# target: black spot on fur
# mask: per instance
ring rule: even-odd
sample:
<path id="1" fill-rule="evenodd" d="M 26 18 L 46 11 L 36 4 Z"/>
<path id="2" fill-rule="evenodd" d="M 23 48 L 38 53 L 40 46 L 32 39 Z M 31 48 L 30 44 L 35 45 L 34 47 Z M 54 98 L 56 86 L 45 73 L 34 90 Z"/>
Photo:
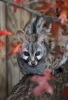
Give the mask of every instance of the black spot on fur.
<path id="1" fill-rule="evenodd" d="M 59 74 L 57 73 L 62 73 L 63 71 L 63 70 L 60 66 L 59 68 L 55 68 L 57 69 L 52 70 L 51 74 L 54 75 Z"/>
<path id="2" fill-rule="evenodd" d="M 32 31 L 33 29 L 33 34 L 36 34 L 37 32 L 37 24 L 39 20 L 40 17 L 38 16 L 37 15 L 36 19 L 33 24 L 33 28 Z"/>

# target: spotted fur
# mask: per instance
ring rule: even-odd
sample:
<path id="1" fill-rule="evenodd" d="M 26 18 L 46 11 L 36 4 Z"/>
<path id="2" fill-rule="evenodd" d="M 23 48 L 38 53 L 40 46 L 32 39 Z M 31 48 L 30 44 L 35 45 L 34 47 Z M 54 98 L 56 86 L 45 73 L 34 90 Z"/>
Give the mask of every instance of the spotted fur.
<path id="1" fill-rule="evenodd" d="M 26 37 L 26 42 L 22 43 L 22 47 L 20 53 L 20 57 L 18 57 L 18 60 L 19 66 L 22 72 L 26 74 L 37 74 L 41 75 L 44 69 L 45 70 L 47 69 L 51 71 L 54 76 L 54 73 L 62 72 L 61 71 L 60 69 L 63 64 L 65 64 L 65 63 L 67 60 L 68 56 L 65 55 L 68 55 L 67 53 L 63 54 L 63 57 L 62 55 L 56 58 L 55 59 L 54 52 L 50 52 L 52 51 L 50 50 L 54 48 L 54 43 L 51 42 L 50 44 L 49 41 L 47 37 L 47 33 L 48 35 L 51 29 L 51 23 L 46 21 L 43 17 L 35 16 L 34 15 L 24 29 L 24 32 L 27 38 Z M 35 56 L 34 57 L 34 52 L 35 54 L 40 46 L 41 55 L 37 56 L 39 57 Z M 22 53 L 23 51 L 27 51 L 28 50 L 30 57 L 26 56 L 25 57 Z M 36 66 L 32 66 L 31 61 L 33 58 L 33 62 L 35 65 Z M 29 48 L 29 50 L 27 49 L 25 48 Z M 44 43 L 41 43 L 42 42 Z M 25 49 L 27 50 L 24 50 Z"/>

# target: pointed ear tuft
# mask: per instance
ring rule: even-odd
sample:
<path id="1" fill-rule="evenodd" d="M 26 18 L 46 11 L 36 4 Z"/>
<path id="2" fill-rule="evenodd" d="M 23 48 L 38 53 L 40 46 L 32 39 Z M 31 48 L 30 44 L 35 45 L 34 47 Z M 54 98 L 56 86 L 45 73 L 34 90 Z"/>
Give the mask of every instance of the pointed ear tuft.
<path id="1" fill-rule="evenodd" d="M 16 32 L 18 42 L 23 43 L 21 42 L 25 42 L 27 40 L 26 37 L 25 32 L 21 29 L 17 31 L 17 34 Z"/>

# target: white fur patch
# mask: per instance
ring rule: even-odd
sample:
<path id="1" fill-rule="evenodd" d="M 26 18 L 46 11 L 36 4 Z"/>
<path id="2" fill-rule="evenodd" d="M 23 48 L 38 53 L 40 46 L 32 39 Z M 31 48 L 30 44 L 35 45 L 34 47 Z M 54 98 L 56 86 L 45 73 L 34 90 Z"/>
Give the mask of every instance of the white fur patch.
<path id="1" fill-rule="evenodd" d="M 26 60 L 28 59 L 28 56 L 24 56 L 23 54 L 23 59 Z"/>
<path id="2" fill-rule="evenodd" d="M 39 61 L 42 57 L 42 55 L 38 55 L 40 56 L 36 56 Z"/>

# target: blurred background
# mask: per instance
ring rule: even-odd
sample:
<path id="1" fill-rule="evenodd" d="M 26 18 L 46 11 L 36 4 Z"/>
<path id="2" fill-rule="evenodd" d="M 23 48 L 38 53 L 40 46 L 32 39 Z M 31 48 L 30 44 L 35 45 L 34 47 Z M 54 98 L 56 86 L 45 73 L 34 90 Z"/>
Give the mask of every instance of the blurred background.
<path id="1" fill-rule="evenodd" d="M 0 100 L 3 100 L 8 94 L 12 89 L 14 86 L 15 85 L 18 83 L 22 76 L 22 75 L 19 69 L 17 62 L 16 55 L 14 54 L 10 57 L 7 56 L 7 54 L 11 51 L 11 47 L 9 45 L 10 42 L 14 43 L 15 45 L 17 41 L 16 38 L 16 31 L 19 29 L 23 29 L 23 28 L 28 21 L 30 17 L 30 14 L 26 11 L 22 9 L 16 9 L 18 10 L 14 13 L 12 6 L 11 8 L 8 4 L 4 4 L 6 3 L 0 1 L 0 30 L 2 30 L 6 29 L 12 33 L 12 34 L 8 36 L 4 36 L 0 37 L 0 41 L 1 40 L 6 43 L 5 47 L 4 45 L 1 52 L 0 53 Z M 22 3 L 23 4 L 29 1 L 30 0 L 22 0 L 21 4 Z"/>
<path id="2" fill-rule="evenodd" d="M 19 81 L 22 77 L 23 76 L 19 69 L 16 57 L 16 55 L 14 54 L 10 57 L 9 57 L 6 55 L 10 52 L 11 48 L 9 45 L 10 42 L 14 43 L 15 45 L 17 41 L 16 36 L 16 31 L 19 29 L 23 29 L 27 22 L 29 21 L 30 17 L 30 13 L 22 9 L 18 9 L 16 10 L 18 11 L 14 12 L 12 7 L 7 4 L 4 4 L 6 3 L 0 1 L 0 30 L 2 30 L 6 29 L 12 33 L 12 34 L 8 36 L 4 36 L 0 37 L 0 41 L 1 40 L 6 43 L 5 47 L 4 45 L 1 52 L 0 53 L 0 100 L 3 100 L 8 94 L 12 89 Z M 27 3 L 29 0 L 21 0 L 21 4 Z M 49 2 L 53 2 L 56 0 L 46 0 Z M 28 7 L 30 7 L 29 4 Z"/>

